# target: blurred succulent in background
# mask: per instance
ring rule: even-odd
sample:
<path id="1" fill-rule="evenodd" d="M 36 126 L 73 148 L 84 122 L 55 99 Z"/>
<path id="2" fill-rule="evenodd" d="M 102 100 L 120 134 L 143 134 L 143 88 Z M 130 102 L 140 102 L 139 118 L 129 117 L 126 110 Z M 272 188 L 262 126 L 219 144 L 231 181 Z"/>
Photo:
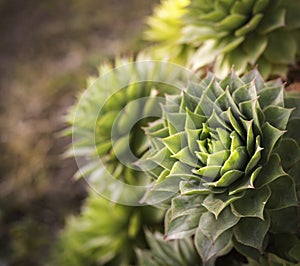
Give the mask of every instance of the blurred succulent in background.
<path id="1" fill-rule="evenodd" d="M 183 15 L 187 13 L 187 7 L 191 1 L 187 0 L 163 0 L 160 5 L 155 8 L 153 15 L 148 18 L 147 23 L 149 27 L 144 33 L 145 39 L 149 41 L 158 44 L 153 47 L 146 48 L 146 51 L 151 54 L 154 58 L 161 59 L 168 58 L 174 62 L 179 63 L 185 64 L 187 56 L 193 51 L 193 47 L 180 43 L 181 35 L 180 33 L 183 26 L 184 26 L 184 22 L 182 19 Z"/>
<path id="2" fill-rule="evenodd" d="M 151 174 L 155 180 L 151 189 L 146 195 L 144 200 L 151 204 L 161 200 L 169 209 L 165 218 L 165 238 L 169 240 L 194 236 L 194 243 L 204 264 L 213 265 L 217 257 L 227 254 L 233 247 L 239 252 L 247 257 L 257 260 L 268 251 L 282 259 L 294 263 L 298 262 L 300 252 L 299 227 L 299 193 L 299 162 L 300 158 L 299 137 L 299 109 L 295 111 L 294 107 L 299 107 L 299 96 L 289 94 L 285 100 L 283 86 L 280 80 L 265 82 L 256 70 L 239 78 L 233 70 L 226 78 L 220 80 L 210 73 L 199 83 L 191 82 L 187 89 L 179 95 L 168 96 L 162 108 L 164 118 L 150 124 L 146 131 L 150 138 L 151 148 L 139 162 L 141 167 L 152 168 Z"/>
<path id="3" fill-rule="evenodd" d="M 140 158 L 147 149 L 146 137 L 141 127 L 161 116 L 160 103 L 165 99 L 161 97 L 164 93 L 178 93 L 178 88 L 186 85 L 190 72 L 174 64 L 152 61 L 147 57 L 139 55 L 136 63 L 126 59 L 117 59 L 113 65 L 102 65 L 99 70 L 100 78 L 91 78 L 88 83 L 88 90 L 83 95 L 78 103 L 72 109 L 68 117 L 68 121 L 71 126 L 67 133 L 73 136 L 72 147 L 67 154 L 73 156 L 86 159 L 80 166 L 78 176 L 90 176 L 89 180 L 96 187 L 98 183 L 102 194 L 116 201 L 121 198 L 123 193 L 127 204 L 137 200 L 143 194 L 125 193 L 123 186 L 118 187 L 115 179 L 130 185 L 138 185 L 147 184 L 146 175 L 133 166 L 133 162 Z M 107 172 L 114 178 L 107 179 Z M 132 200 L 127 199 L 132 196 Z"/>
<path id="4" fill-rule="evenodd" d="M 257 65 L 264 79 L 273 75 L 285 76 L 289 65 L 293 65 L 300 53 L 300 1 L 289 0 L 285 1 L 277 0 L 273 1 L 249 0 L 242 1 L 238 0 L 231 0 L 227 1 L 217 0 L 208 1 L 202 0 L 191 0 L 189 6 L 184 5 L 183 15 L 180 20 L 176 16 L 177 33 L 175 33 L 175 27 L 170 23 L 169 28 L 158 26 L 163 22 L 159 13 L 155 11 L 149 22 L 151 36 L 150 41 L 158 41 L 158 49 L 164 45 L 166 54 L 176 57 L 179 53 L 171 54 L 172 50 L 168 51 L 168 47 L 178 47 L 177 49 L 193 51 L 188 53 L 185 60 L 193 69 L 199 69 L 207 66 L 212 67 L 215 74 L 220 77 L 225 77 L 234 64 L 237 74 L 242 74 Z M 158 36 L 163 36 L 162 30 L 167 37 L 168 32 L 172 32 L 172 37 L 168 43 Z M 164 10 L 167 3 L 163 2 L 158 10 Z"/>
<path id="5" fill-rule="evenodd" d="M 181 240 L 165 241 L 163 235 L 157 232 L 155 233 L 150 233 L 148 230 L 146 233 L 146 237 L 149 244 L 150 248 L 149 250 L 145 250 L 137 249 L 138 261 L 138 265 L 149 266 L 191 266 L 189 265 L 197 266 L 201 265 L 201 260 L 195 249 L 192 240 L 188 238 Z"/>
<path id="6" fill-rule="evenodd" d="M 163 220 L 162 211 L 152 207 L 134 207 L 138 202 L 142 194 L 134 190 L 128 191 L 122 186 L 115 186 L 117 180 L 130 185 L 136 185 L 147 184 L 147 175 L 132 165 L 148 148 L 143 128 L 149 122 L 161 117 L 160 105 L 165 99 L 159 96 L 165 93 L 178 93 L 178 88 L 184 87 L 189 79 L 190 72 L 174 64 L 153 61 L 139 54 L 137 63 L 126 59 L 117 59 L 113 65 L 102 65 L 99 70 L 100 78 L 91 78 L 88 82 L 88 89 L 69 113 L 68 121 L 71 126 L 65 133 L 73 136 L 72 148 L 67 152 L 69 156 L 75 155 L 79 159 L 84 158 L 83 162 L 79 162 L 79 171 L 77 176 L 89 177 L 89 183 L 98 190 L 97 184 L 101 187 L 100 194 L 113 201 L 124 203 L 131 206 L 120 205 L 90 194 L 82 214 L 68 220 L 65 231 L 63 231 L 54 257 L 55 265 L 131 265 L 136 262 L 133 253 L 134 247 L 146 247 L 142 229 L 148 226 L 160 228 Z M 107 179 L 106 170 L 113 178 Z M 141 186 L 142 190 L 139 192 L 144 192 L 145 188 Z"/>
<path id="7" fill-rule="evenodd" d="M 92 192 L 87 199 L 81 215 L 69 218 L 65 228 L 61 234 L 53 255 L 52 265 L 92 266 L 97 265 L 131 265 L 136 262 L 134 251 L 134 246 L 145 247 L 145 237 L 143 231 L 145 227 L 150 226 L 159 228 L 162 217 L 160 213 L 152 207 L 130 207 L 122 205 L 117 205 L 106 200 Z"/>

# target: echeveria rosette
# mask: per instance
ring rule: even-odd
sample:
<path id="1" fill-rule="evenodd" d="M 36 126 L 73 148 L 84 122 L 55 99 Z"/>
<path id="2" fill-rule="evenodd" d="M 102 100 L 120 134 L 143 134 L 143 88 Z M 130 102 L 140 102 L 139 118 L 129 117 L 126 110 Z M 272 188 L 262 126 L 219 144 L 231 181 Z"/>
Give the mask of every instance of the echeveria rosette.
<path id="1" fill-rule="evenodd" d="M 257 65 L 261 73 L 265 77 L 269 77 L 271 74 L 285 76 L 289 65 L 294 64 L 296 60 L 296 55 L 300 53 L 300 19 L 299 15 L 300 9 L 300 5 L 299 1 L 287 0 L 267 0 L 263 1 L 259 0 L 247 0 L 243 1 L 231 0 L 227 1 L 217 0 L 210 1 L 198 0 L 192 1 L 186 18 L 187 22 L 183 38 L 187 42 L 193 44 L 198 44 L 199 49 L 191 59 L 191 64 L 196 68 L 201 67 L 214 62 L 214 73 L 220 76 L 227 75 L 230 70 L 232 65 L 235 65 L 236 73 L 241 74 Z"/>
<path id="2" fill-rule="evenodd" d="M 163 119 L 152 123 L 145 131 L 150 136 L 151 148 L 140 163 L 148 168 L 152 164 L 152 176 L 156 179 L 151 190 L 144 199 L 151 204 L 159 199 L 165 200 L 165 204 L 170 207 L 166 215 L 166 239 L 176 239 L 195 235 L 195 245 L 204 263 L 213 264 L 216 258 L 229 252 L 233 247 L 241 253 L 257 260 L 270 247 L 269 239 L 281 238 L 283 234 L 296 235 L 298 228 L 297 208 L 299 204 L 296 193 L 299 176 L 289 174 L 293 165 L 285 165 L 286 158 L 282 150 L 287 142 L 294 145 L 294 162 L 300 159 L 299 146 L 294 139 L 283 137 L 293 109 L 285 107 L 283 86 L 280 80 L 264 82 L 256 69 L 240 78 L 233 72 L 221 81 L 210 74 L 199 84 L 191 83 L 182 95 L 168 96 L 166 103 L 163 107 Z M 274 252 L 279 256 L 284 256 L 274 248 Z M 294 258 L 284 257 L 292 262 Z M 171 202 L 166 199 L 171 198 Z"/>
<path id="3" fill-rule="evenodd" d="M 135 246 L 145 247 L 145 235 L 143 231 L 145 227 L 159 228 L 163 214 L 152 207 L 130 207 L 109 202 L 95 194 L 89 194 L 81 214 L 77 216 L 73 216 L 68 218 L 64 229 L 59 236 L 58 242 L 55 246 L 50 265 L 65 265 L 80 266 L 84 265 L 88 266 L 99 265 L 119 266 L 120 265 L 135 265 L 137 261 L 134 251 Z"/>

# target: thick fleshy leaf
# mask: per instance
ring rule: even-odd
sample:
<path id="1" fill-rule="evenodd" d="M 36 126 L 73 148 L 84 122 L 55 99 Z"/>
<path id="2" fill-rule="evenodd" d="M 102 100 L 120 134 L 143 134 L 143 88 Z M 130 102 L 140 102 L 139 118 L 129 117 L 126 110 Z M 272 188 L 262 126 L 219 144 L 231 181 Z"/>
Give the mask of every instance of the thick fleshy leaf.
<path id="1" fill-rule="evenodd" d="M 194 212 L 199 211 L 203 212 L 206 211 L 202 205 L 201 205 L 204 196 L 197 195 L 195 196 L 179 196 L 172 199 L 171 210 L 172 210 L 171 219 L 175 219 L 180 216 L 184 216 Z"/>
<path id="2" fill-rule="evenodd" d="M 254 182 L 260 172 L 262 168 L 262 166 L 261 166 L 257 168 L 250 174 L 252 175 L 245 175 L 245 177 L 244 178 L 239 180 L 231 187 L 229 191 L 229 195 L 233 195 L 249 189 L 254 189 Z"/>
<path id="3" fill-rule="evenodd" d="M 174 219 L 172 219 L 172 217 L 171 208 L 166 215 L 165 218 L 165 239 L 169 240 L 174 239 L 180 239 L 191 236 L 191 235 L 195 234 L 195 232 L 198 226 L 200 218 L 203 212 L 202 208 L 198 211 L 182 216 L 180 216 Z"/>
<path id="4" fill-rule="evenodd" d="M 196 232 L 194 242 L 195 240 L 195 245 L 199 254 L 201 257 L 204 264 L 205 265 L 210 260 L 215 259 L 220 256 L 224 255 L 230 251 L 232 247 L 232 243 L 231 240 L 232 236 L 232 232 L 233 231 L 229 230 L 226 231 L 222 234 L 214 241 L 211 240 L 204 235 L 199 227 Z"/>
<path id="5" fill-rule="evenodd" d="M 263 110 L 267 107 L 274 105 L 278 106 L 283 107 L 284 103 L 283 92 L 283 86 L 281 85 L 282 86 L 271 87 L 267 87 L 264 89 L 258 92 L 259 97 L 258 99 L 260 106 L 262 109 Z"/>
<path id="6" fill-rule="evenodd" d="M 259 28 L 259 32 L 263 35 L 275 30 L 275 29 L 283 27 L 285 24 L 285 16 L 286 10 L 283 8 L 276 8 L 278 9 L 272 8 L 272 11 L 268 13 L 267 14 L 264 18 Z"/>
<path id="7" fill-rule="evenodd" d="M 225 173 L 225 174 L 221 176 L 219 180 L 214 182 L 210 182 L 206 183 L 206 186 L 219 187 L 226 187 L 230 185 L 238 179 L 244 175 L 244 172 L 237 170 L 230 170 Z"/>
<path id="8" fill-rule="evenodd" d="M 249 246 L 261 251 L 263 250 L 263 243 L 270 226 L 270 220 L 267 215 L 264 221 L 258 218 L 244 218 L 240 219 L 239 223 L 235 226 L 233 230 L 235 237 L 237 241 L 247 246 Z"/>
<path id="9" fill-rule="evenodd" d="M 285 129 L 290 116 L 293 110 L 294 109 L 286 109 L 279 106 L 268 106 L 264 111 L 265 119 L 273 126 L 279 129 L 283 130 Z"/>
<path id="10" fill-rule="evenodd" d="M 163 139 L 163 141 L 167 148 L 174 154 L 178 153 L 181 149 L 187 145 L 186 133 L 183 132 L 175 134 Z"/>
<path id="11" fill-rule="evenodd" d="M 221 173 L 222 175 L 231 170 L 242 170 L 245 165 L 247 161 L 247 151 L 245 147 L 239 147 L 233 151 L 228 158 L 221 169 Z"/>
<path id="12" fill-rule="evenodd" d="M 250 190 L 247 191 L 244 196 L 231 204 L 231 207 L 234 214 L 239 217 L 256 217 L 261 219 L 264 220 L 264 212 L 265 206 L 267 202 L 271 195 L 271 191 L 269 187 L 265 186 L 260 189 Z"/>
<path id="13" fill-rule="evenodd" d="M 279 129 L 274 127 L 270 123 L 266 122 L 262 129 L 263 134 L 264 138 L 262 139 L 264 151 L 263 149 L 263 160 L 266 161 L 268 160 L 271 153 L 275 145 L 279 139 L 285 132 L 285 131 Z"/>
<path id="14" fill-rule="evenodd" d="M 285 30 L 279 30 L 281 31 L 276 31 L 270 34 L 268 40 L 268 45 L 265 51 L 264 55 L 266 59 L 273 63 L 281 64 L 285 64 L 294 63 L 296 54 L 297 52 L 297 45 L 296 41 L 292 35 L 292 33 L 284 31 Z M 279 39 L 284 40 L 286 41 L 278 41 Z"/>
<path id="15" fill-rule="evenodd" d="M 179 186 L 181 194 L 182 195 L 193 195 L 195 194 L 206 195 L 212 192 L 212 193 L 216 193 L 218 194 L 222 193 L 227 189 L 223 188 L 211 188 L 207 186 L 204 186 L 201 182 L 200 185 L 198 181 L 198 183 L 189 181 L 181 181 Z"/>
<path id="16" fill-rule="evenodd" d="M 230 196 L 229 196 L 225 194 L 209 194 L 205 199 L 202 204 L 207 210 L 215 215 L 216 219 L 217 219 L 220 213 L 230 204 L 243 196 L 243 193 L 242 193 L 234 195 Z"/>
<path id="17" fill-rule="evenodd" d="M 228 207 L 223 210 L 223 211 L 216 220 L 215 216 L 212 213 L 208 212 L 203 213 L 200 219 L 199 226 L 199 228 L 205 236 L 209 238 L 212 242 L 215 242 L 218 237 L 223 233 L 235 225 L 239 220 L 239 218 L 234 215 L 231 211 L 229 207 Z"/>
<path id="18" fill-rule="evenodd" d="M 293 234 L 297 232 L 298 222 L 297 211 L 297 207 L 287 207 L 289 208 L 285 208 L 277 210 L 268 210 L 268 213 L 270 217 L 271 222 L 270 227 L 270 232 L 278 234 L 279 233 L 293 233 Z"/>
<path id="19" fill-rule="evenodd" d="M 235 31 L 235 36 L 239 37 L 240 36 L 247 34 L 255 29 L 259 23 L 260 23 L 263 18 L 263 14 L 256 14 L 256 15 L 252 17 L 250 21 L 242 27 Z"/>
<path id="20" fill-rule="evenodd" d="M 248 258 L 246 259 L 249 260 L 254 259 L 256 262 L 261 257 L 261 253 L 255 248 L 248 246 L 245 245 L 236 240 L 235 236 L 233 236 L 232 239 L 233 245 L 234 247 L 238 252 Z M 258 266 L 263 266 L 261 265 L 255 265 Z M 262 265 L 265 266 L 269 266 L 267 265 Z"/>
<path id="21" fill-rule="evenodd" d="M 259 188 L 272 182 L 278 178 L 282 176 L 288 175 L 282 170 L 281 164 L 279 156 L 277 154 L 273 154 L 270 158 L 267 164 L 265 164 L 261 171 L 259 173 L 255 180 L 255 184 L 254 182 L 255 187 Z"/>
<path id="22" fill-rule="evenodd" d="M 277 150 L 276 148 L 276 153 L 280 156 L 283 168 L 287 171 L 290 169 L 300 161 L 300 148 L 297 142 L 293 139 L 287 138 L 289 139 L 283 138 L 285 139 L 282 139 L 278 148 Z"/>
<path id="23" fill-rule="evenodd" d="M 193 167 L 197 167 L 198 165 L 198 159 L 194 156 L 191 153 L 189 148 L 187 147 L 186 147 L 182 149 L 177 153 L 170 156 L 180 161 L 189 166 Z"/>
<path id="24" fill-rule="evenodd" d="M 270 209 L 275 210 L 285 208 L 292 206 L 298 206 L 298 202 L 296 192 L 296 186 L 294 180 L 289 176 L 284 176 L 277 179 L 273 182 L 269 184 L 269 186 L 272 192 L 272 194 L 269 200 L 268 199 L 267 208 Z"/>

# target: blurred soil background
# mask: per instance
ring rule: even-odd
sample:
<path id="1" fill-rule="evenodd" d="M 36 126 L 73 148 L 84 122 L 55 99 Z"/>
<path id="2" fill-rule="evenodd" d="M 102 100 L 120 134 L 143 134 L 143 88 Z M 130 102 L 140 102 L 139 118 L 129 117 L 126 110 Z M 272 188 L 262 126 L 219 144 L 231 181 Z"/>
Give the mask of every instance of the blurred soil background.
<path id="1" fill-rule="evenodd" d="M 42 265 L 47 262 L 49 251 L 54 244 L 58 231 L 62 228 L 67 215 L 78 213 L 87 189 L 84 181 L 74 181 L 72 177 L 77 168 L 73 159 L 63 159 L 62 154 L 70 143 L 70 138 L 62 138 L 59 134 L 66 126 L 62 119 L 68 109 L 76 100 L 76 95 L 85 88 L 85 80 L 87 76 L 96 74 L 96 68 L 101 62 L 112 59 L 113 55 L 126 55 L 138 50 L 144 45 L 141 39 L 145 16 L 150 14 L 152 7 L 159 1 L 149 0 L 5 0 L 0 1 L 0 145 L 0 266 L 12 265 L 29 266 Z"/>

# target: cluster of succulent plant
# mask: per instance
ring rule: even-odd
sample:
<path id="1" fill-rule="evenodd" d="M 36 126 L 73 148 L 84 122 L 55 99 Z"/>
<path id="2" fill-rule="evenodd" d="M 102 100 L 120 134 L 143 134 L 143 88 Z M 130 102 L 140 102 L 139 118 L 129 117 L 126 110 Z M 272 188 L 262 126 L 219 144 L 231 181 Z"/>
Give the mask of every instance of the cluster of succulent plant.
<path id="1" fill-rule="evenodd" d="M 193 51 L 186 54 L 185 61 L 194 69 L 210 66 L 218 77 L 226 76 L 234 64 L 238 74 L 242 74 L 257 65 L 262 75 L 266 78 L 272 75 L 285 76 L 289 65 L 294 64 L 300 52 L 300 20 L 299 16 L 300 8 L 300 1 L 286 0 L 265 1 L 257 0 L 230 0 L 226 1 L 220 0 L 189 0 L 190 4 L 184 6 L 184 14 L 181 18 L 181 23 L 177 23 L 175 28 L 171 22 L 172 37 L 168 43 L 159 37 L 163 35 L 162 31 L 165 29 L 165 37 L 169 29 L 159 28 L 164 18 L 159 13 L 168 13 L 166 2 L 162 2 L 161 6 L 149 21 L 150 38 L 146 36 L 149 41 L 158 41 L 158 48 L 162 50 L 161 46 L 165 47 L 165 54 L 176 57 L 177 53 L 173 55 L 169 51 L 169 46 L 174 46 L 178 49 Z M 155 55 L 156 47 L 152 47 Z"/>
<path id="2" fill-rule="evenodd" d="M 295 265 L 300 262 L 300 163 L 300 93 L 286 92 L 281 80 L 264 81 L 271 75 L 285 76 L 289 66 L 294 63 L 300 50 L 300 20 L 297 15 L 300 10 L 300 3 L 295 1 L 245 0 L 164 0 L 147 22 L 151 26 L 146 32 L 147 39 L 158 44 L 147 49 L 134 60 L 116 59 L 114 64 L 103 64 L 99 70 L 99 77 L 89 79 L 88 88 L 71 110 L 67 118 L 70 127 L 65 133 L 72 134 L 73 142 L 68 154 L 76 157 L 79 167 L 78 176 L 86 177 L 95 190 L 112 202 L 92 194 L 88 196 L 86 207 L 80 216 L 71 218 L 61 236 L 55 259 L 61 265 L 149 265 L 153 266 L 180 265 L 278 265 Z M 152 61 L 153 58 L 170 60 L 191 67 L 194 71 L 209 65 L 214 71 L 202 79 L 188 69 L 165 61 Z M 140 206 L 148 204 L 159 208 Z M 257 68 L 247 73 L 257 64 Z"/>

